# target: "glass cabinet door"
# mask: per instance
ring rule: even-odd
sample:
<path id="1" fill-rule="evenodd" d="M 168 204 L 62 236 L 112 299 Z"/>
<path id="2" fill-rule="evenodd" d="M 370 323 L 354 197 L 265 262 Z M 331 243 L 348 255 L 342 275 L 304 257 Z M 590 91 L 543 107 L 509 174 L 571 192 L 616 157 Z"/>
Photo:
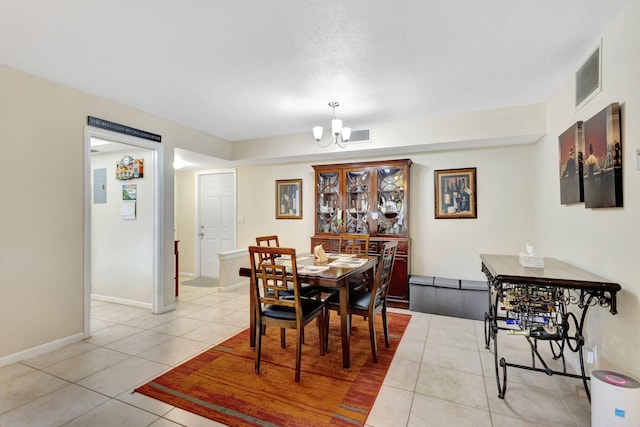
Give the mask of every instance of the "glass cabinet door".
<path id="1" fill-rule="evenodd" d="M 340 207 L 339 191 L 340 191 L 340 171 L 328 171 L 326 172 L 320 172 L 316 175 L 317 193 L 317 203 L 316 210 L 317 214 L 316 221 L 316 233 L 339 233 L 339 227 L 338 214 Z"/>
<path id="2" fill-rule="evenodd" d="M 405 168 L 386 168 L 384 169 L 379 169 L 377 175 L 377 208 L 378 212 L 377 225 L 377 235 L 404 235 L 406 226 L 407 205 L 405 197 Z"/>
<path id="3" fill-rule="evenodd" d="M 345 174 L 346 187 L 345 200 L 345 231 L 348 233 L 365 234 L 370 234 L 369 224 L 370 210 L 370 193 L 371 173 L 368 168 L 363 170 L 347 170 Z"/>

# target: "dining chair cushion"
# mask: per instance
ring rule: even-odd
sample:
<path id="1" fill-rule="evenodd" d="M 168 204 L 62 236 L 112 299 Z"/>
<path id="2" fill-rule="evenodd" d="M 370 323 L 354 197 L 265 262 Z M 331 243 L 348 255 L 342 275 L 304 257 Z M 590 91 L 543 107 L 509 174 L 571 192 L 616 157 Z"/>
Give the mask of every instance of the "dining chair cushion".
<path id="1" fill-rule="evenodd" d="M 296 317 L 295 308 L 291 307 L 274 305 L 266 305 L 263 310 L 263 315 L 274 319 L 285 320 L 295 320 Z M 319 300 L 305 298 L 300 300 L 302 310 L 303 320 L 315 316 L 318 311 L 322 310 L 324 306 L 324 302 Z"/>
<path id="2" fill-rule="evenodd" d="M 300 293 L 301 297 L 306 298 L 310 298 L 314 297 L 319 294 L 323 289 L 318 286 L 307 284 L 300 284 Z M 289 291 L 285 291 L 283 290 L 279 292 L 279 295 L 286 298 L 287 297 L 293 298 L 294 294 L 293 288 Z"/>
<path id="3" fill-rule="evenodd" d="M 361 288 L 367 285 L 366 275 L 364 273 L 362 274 L 354 275 L 354 277 L 349 278 L 349 284 L 351 288 Z"/>
<path id="4" fill-rule="evenodd" d="M 359 290 L 351 290 L 349 293 L 349 307 L 361 310 L 366 310 L 368 309 L 371 296 L 371 292 Z M 340 303 L 339 298 L 339 293 L 334 293 L 324 301 L 326 302 L 324 303 L 339 307 Z M 379 297 L 375 304 L 376 308 L 382 301 Z"/>

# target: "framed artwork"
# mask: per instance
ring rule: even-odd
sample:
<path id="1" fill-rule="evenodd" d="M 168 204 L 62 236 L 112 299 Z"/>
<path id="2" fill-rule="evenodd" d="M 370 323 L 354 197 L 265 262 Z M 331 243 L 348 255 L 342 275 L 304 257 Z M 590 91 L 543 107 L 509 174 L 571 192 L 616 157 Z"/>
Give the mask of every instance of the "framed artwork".
<path id="1" fill-rule="evenodd" d="M 290 179 L 288 180 L 276 180 L 275 204 L 276 206 L 276 219 L 302 219 L 302 179 Z"/>
<path id="2" fill-rule="evenodd" d="M 126 180 L 140 178 L 144 178 L 144 159 L 134 159 L 131 155 L 126 155 L 118 162 L 116 162 L 116 169 L 115 174 L 117 180 Z"/>
<path id="3" fill-rule="evenodd" d="M 623 207 L 622 176 L 622 159 L 621 118 L 619 103 L 613 103 L 583 123 L 584 143 L 583 179 L 584 183 L 584 200 L 586 208 L 600 208 Z"/>
<path id="4" fill-rule="evenodd" d="M 434 194 L 435 216 L 436 219 L 477 218 L 477 198 L 476 175 L 476 168 L 465 168 L 459 169 L 436 170 L 434 176 L 435 190 Z"/>
<path id="5" fill-rule="evenodd" d="M 577 122 L 559 136 L 559 157 L 560 161 L 559 166 L 560 192 L 561 204 L 571 204 L 584 202 L 583 162 L 584 156 L 584 146 L 583 121 Z"/>

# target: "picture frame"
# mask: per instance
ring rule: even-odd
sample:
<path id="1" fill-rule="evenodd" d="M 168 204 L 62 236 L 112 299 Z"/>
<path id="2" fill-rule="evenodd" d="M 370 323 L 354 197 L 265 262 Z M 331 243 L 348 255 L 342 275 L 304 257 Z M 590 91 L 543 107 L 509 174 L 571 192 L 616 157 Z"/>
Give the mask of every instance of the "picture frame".
<path id="1" fill-rule="evenodd" d="M 457 169 L 434 170 L 434 184 L 435 186 L 434 197 L 435 219 L 450 219 L 477 218 L 477 193 L 476 168 L 461 168 Z"/>
<path id="2" fill-rule="evenodd" d="M 275 203 L 276 215 L 276 219 L 302 219 L 302 179 L 286 179 L 284 180 L 276 180 Z"/>

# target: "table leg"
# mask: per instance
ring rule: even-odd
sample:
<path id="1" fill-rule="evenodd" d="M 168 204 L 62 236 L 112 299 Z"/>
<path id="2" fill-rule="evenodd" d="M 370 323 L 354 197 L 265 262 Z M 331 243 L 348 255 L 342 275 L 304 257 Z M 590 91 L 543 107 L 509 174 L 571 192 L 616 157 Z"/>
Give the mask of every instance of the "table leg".
<path id="1" fill-rule="evenodd" d="M 347 282 L 342 286 L 340 286 L 339 291 L 341 326 L 342 348 L 343 360 L 343 369 L 349 369 L 350 365 L 350 326 L 348 310 L 349 286 Z"/>

